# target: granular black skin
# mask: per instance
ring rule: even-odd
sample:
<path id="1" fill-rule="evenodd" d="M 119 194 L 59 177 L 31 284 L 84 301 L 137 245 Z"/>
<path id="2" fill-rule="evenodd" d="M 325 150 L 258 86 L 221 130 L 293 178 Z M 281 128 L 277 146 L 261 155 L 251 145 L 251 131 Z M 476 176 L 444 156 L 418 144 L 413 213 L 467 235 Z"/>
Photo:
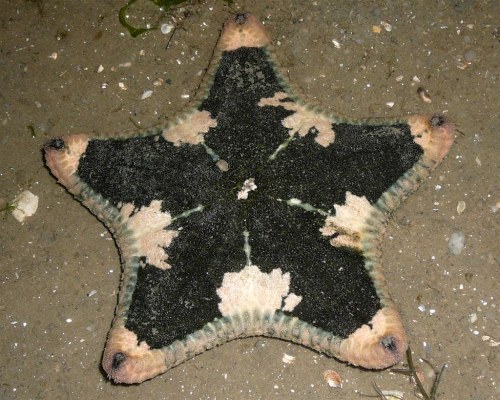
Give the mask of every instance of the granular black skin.
<path id="1" fill-rule="evenodd" d="M 226 272 L 239 272 L 246 264 L 243 232 L 248 230 L 252 262 L 267 274 L 277 267 L 291 275 L 291 292 L 304 297 L 291 315 L 344 338 L 369 321 L 381 307 L 373 283 L 365 270 L 363 255 L 350 249 L 332 247 L 319 230 L 325 223 L 325 216 L 286 204 L 286 200 L 296 198 L 333 214 L 335 204 L 344 204 L 347 190 L 373 203 L 419 159 L 422 149 L 413 142 L 409 127 L 404 124 L 385 126 L 334 124 L 335 143 L 325 148 L 316 143 L 314 130 L 302 138 L 296 138 L 272 160 L 268 158 L 289 136 L 288 130 L 282 126 L 282 120 L 292 113 L 281 107 L 258 107 L 259 100 L 283 91 L 263 49 L 243 48 L 224 54 L 208 96 L 198 109 L 209 111 L 218 124 L 205 135 L 205 143 L 230 165 L 227 172 L 220 171 L 202 145 L 173 145 L 159 136 L 114 140 L 91 140 L 76 172 L 84 182 L 114 204 L 131 202 L 137 207 L 148 206 L 154 200 L 163 200 L 163 209 L 176 216 L 201 204 L 205 210 L 175 220 L 167 229 L 180 229 L 179 235 L 166 250 L 171 269 L 161 270 L 149 264 L 139 268 L 137 283 L 125 325 L 153 348 L 160 348 L 188 335 L 221 315 L 218 309 L 220 299 L 216 293 Z M 244 200 L 236 200 L 245 179 L 254 178 L 257 188 Z"/>

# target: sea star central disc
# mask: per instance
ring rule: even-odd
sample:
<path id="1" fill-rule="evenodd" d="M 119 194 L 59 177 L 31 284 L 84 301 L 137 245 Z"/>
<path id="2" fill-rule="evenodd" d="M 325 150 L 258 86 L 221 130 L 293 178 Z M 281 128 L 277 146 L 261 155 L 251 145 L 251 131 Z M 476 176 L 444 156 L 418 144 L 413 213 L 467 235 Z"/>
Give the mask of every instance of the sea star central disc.
<path id="1" fill-rule="evenodd" d="M 385 368 L 399 361 L 408 345 L 400 319 L 387 291 L 380 264 L 380 243 L 387 217 L 445 155 L 452 142 L 453 128 L 440 116 L 418 116 L 385 122 L 347 121 L 311 108 L 290 90 L 278 71 L 269 50 L 271 42 L 261 24 L 251 15 L 240 14 L 227 21 L 218 46 L 220 54 L 203 100 L 174 124 L 143 134 L 119 138 L 91 138 L 85 135 L 74 135 L 52 140 L 45 148 L 48 167 L 61 183 L 109 227 L 120 250 L 123 266 L 123 280 L 116 314 L 103 358 L 104 370 L 117 382 L 140 382 L 153 377 L 199 353 L 233 339 L 261 334 L 290 340 L 367 368 Z"/>

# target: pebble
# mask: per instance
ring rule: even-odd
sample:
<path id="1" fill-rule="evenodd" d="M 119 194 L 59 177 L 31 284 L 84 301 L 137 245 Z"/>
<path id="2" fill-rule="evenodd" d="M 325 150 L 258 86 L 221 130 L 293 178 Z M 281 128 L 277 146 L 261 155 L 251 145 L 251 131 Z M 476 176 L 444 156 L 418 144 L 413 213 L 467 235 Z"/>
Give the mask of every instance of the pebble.
<path id="1" fill-rule="evenodd" d="M 475 50 L 469 50 L 464 54 L 464 58 L 467 62 L 471 62 L 473 61 L 477 58 L 477 54 Z"/>
<path id="2" fill-rule="evenodd" d="M 454 255 L 459 255 L 462 251 L 465 245 L 465 235 L 461 232 L 454 232 L 451 236 L 448 242 L 448 248 L 450 253 Z"/>

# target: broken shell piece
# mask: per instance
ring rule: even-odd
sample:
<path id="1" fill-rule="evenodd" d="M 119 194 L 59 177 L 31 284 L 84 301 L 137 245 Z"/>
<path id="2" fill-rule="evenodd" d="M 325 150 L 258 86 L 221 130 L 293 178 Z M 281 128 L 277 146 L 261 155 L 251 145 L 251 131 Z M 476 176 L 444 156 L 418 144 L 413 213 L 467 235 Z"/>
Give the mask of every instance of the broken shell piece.
<path id="1" fill-rule="evenodd" d="M 343 382 L 341 377 L 340 374 L 333 370 L 325 370 L 323 374 L 324 379 L 329 386 L 335 388 L 342 388 L 342 382 Z"/>
<path id="2" fill-rule="evenodd" d="M 246 180 L 245 181 L 242 188 L 238 193 L 237 196 L 238 200 L 245 199 L 247 199 L 250 191 L 253 191 L 257 189 L 257 185 L 255 184 L 255 180 L 254 178 L 250 178 Z"/>
<path id="3" fill-rule="evenodd" d="M 427 92 L 424 87 L 420 86 L 417 90 L 417 93 L 423 102 L 428 103 L 432 103 L 432 100 Z"/>
<path id="4" fill-rule="evenodd" d="M 295 360 L 296 357 L 289 355 L 285 353 L 284 353 L 282 358 L 282 362 L 288 364 L 293 364 Z"/>
<path id="5" fill-rule="evenodd" d="M 142 100 L 146 99 L 152 96 L 153 92 L 152 90 L 147 90 L 144 92 L 143 93 L 141 97 L 141 101 Z"/>
<path id="6" fill-rule="evenodd" d="M 163 85 L 164 83 L 164 79 L 160 78 L 157 79 L 153 82 L 153 86 L 157 87 Z"/>
<path id="7" fill-rule="evenodd" d="M 389 32 L 392 31 L 392 26 L 389 21 L 383 20 L 385 21 L 381 21 L 381 24 L 384 29 Z"/>
<path id="8" fill-rule="evenodd" d="M 404 393 L 400 391 L 394 390 L 382 390 L 381 392 L 385 398 L 385 399 L 390 400 L 402 400 L 404 395 Z"/>
<path id="9" fill-rule="evenodd" d="M 162 24 L 160 29 L 162 33 L 163 34 L 167 34 L 171 32 L 175 25 L 171 24 L 163 23 L 165 24 Z"/>
<path id="10" fill-rule="evenodd" d="M 457 211 L 458 215 L 460 215 L 464 212 L 466 208 L 466 204 L 465 201 L 459 201 L 457 207 Z"/>
<path id="11" fill-rule="evenodd" d="M 12 212 L 13 217 L 20 222 L 24 222 L 25 218 L 29 217 L 35 214 L 37 210 L 38 206 L 38 197 L 29 191 L 27 190 L 21 193 L 15 198 L 13 203 L 15 208 Z"/>

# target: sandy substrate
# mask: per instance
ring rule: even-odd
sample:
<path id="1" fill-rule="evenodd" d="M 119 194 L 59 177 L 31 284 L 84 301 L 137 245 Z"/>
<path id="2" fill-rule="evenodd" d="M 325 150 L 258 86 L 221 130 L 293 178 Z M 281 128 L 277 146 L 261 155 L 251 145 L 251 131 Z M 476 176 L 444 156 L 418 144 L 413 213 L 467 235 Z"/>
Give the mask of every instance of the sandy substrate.
<path id="1" fill-rule="evenodd" d="M 5 211 L 0 217 L 0 399 L 183 399 L 355 399 L 374 392 L 373 381 L 381 388 L 404 391 L 406 400 L 412 398 L 413 387 L 404 376 L 384 371 L 363 371 L 290 343 L 264 338 L 239 340 L 203 354 L 140 386 L 111 385 L 100 368 L 101 355 L 116 303 L 120 272 L 118 252 L 109 233 L 94 217 L 59 186 L 44 166 L 41 148 L 50 138 L 69 133 L 112 134 L 136 129 L 131 120 L 145 128 L 165 123 L 170 116 L 182 110 L 196 94 L 225 19 L 233 12 L 248 10 L 264 22 L 275 41 L 277 56 L 292 82 L 314 103 L 351 117 L 388 117 L 437 111 L 446 114 L 458 127 L 455 143 L 447 159 L 395 215 L 388 228 L 384 245 L 385 272 L 409 334 L 416 361 L 421 356 L 437 367 L 448 364 L 439 389 L 441 399 L 492 399 L 500 397 L 499 327 L 500 257 L 498 248 L 499 194 L 499 30 L 500 9 L 495 1 L 441 1 L 403 2 L 388 8 L 385 2 L 293 2 L 293 8 L 278 0 L 255 2 L 236 1 L 231 8 L 222 1 L 199 1 L 182 11 L 182 24 L 171 38 L 157 30 L 132 39 L 116 18 L 122 2 L 112 1 L 3 1 L 0 13 L 0 199 L 3 206 L 25 189 L 39 196 L 38 212 L 21 224 Z M 344 379 L 343 389 L 331 389 L 322 378 L 324 370 L 335 369 Z M 451 255 L 446 242 L 455 231 L 465 235 L 465 246 L 460 254 Z M 426 89 L 433 103 L 425 103 L 417 94 L 418 85 Z M 296 358 L 292 364 L 283 362 L 284 353 Z M 459 201 L 466 202 L 465 212 L 457 214 Z M 155 9 L 145 6 L 139 11 L 147 14 Z M 147 90 L 153 90 L 151 97 L 140 99 Z"/>

